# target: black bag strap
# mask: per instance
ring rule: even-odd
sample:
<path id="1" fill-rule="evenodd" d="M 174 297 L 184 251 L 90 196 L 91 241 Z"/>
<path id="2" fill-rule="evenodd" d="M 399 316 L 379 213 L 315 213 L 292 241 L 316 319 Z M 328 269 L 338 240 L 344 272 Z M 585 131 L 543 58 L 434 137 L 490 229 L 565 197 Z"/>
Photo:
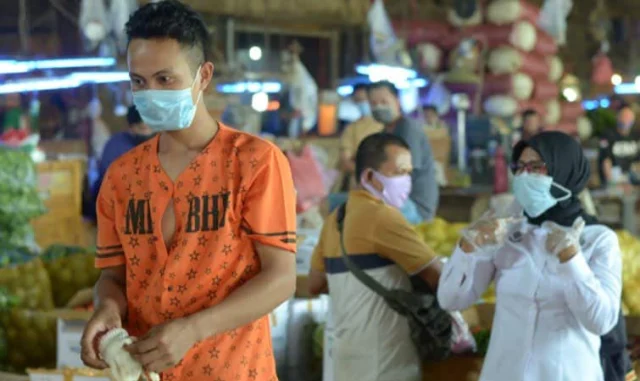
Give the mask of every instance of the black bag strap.
<path id="1" fill-rule="evenodd" d="M 348 270 L 362 283 L 371 290 L 380 296 L 386 299 L 392 298 L 388 289 L 383 286 L 371 276 L 364 271 L 349 258 L 344 242 L 344 219 L 345 221 L 347 203 L 346 202 L 337 209 L 336 220 L 340 236 L 341 255 L 344 263 Z"/>

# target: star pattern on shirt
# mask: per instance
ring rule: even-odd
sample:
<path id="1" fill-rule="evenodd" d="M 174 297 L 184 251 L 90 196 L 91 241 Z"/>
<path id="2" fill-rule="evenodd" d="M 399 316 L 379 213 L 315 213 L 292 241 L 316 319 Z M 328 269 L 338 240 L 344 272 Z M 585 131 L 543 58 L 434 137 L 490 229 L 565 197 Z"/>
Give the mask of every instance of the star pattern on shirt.
<path id="1" fill-rule="evenodd" d="M 156 159 L 153 144 L 144 144 L 145 149 L 129 161 L 134 165 L 119 165 L 118 170 L 109 172 L 112 178 L 109 189 L 119 196 L 108 200 L 113 207 L 124 205 L 124 211 L 129 200 L 148 200 L 154 226 L 149 234 L 125 235 L 125 220 L 117 220 L 118 233 L 122 235 L 127 257 L 127 287 L 134 307 L 130 307 L 127 325 L 136 336 L 143 336 L 151 327 L 191 314 L 219 303 L 259 271 L 259 258 L 246 249 L 250 238 L 237 223 L 243 219 L 237 213 L 245 208 L 245 197 L 251 193 L 250 186 L 265 156 L 262 143 L 252 142 L 254 138 L 242 133 L 230 134 L 216 139 L 189 163 L 179 178 L 172 180 Z M 268 334 L 268 319 L 263 318 L 252 324 L 238 328 L 220 336 L 222 341 L 205 340 L 192 349 L 178 366 L 162 373 L 162 380 L 181 381 L 186 378 L 193 381 L 274 380 L 275 372 Z M 203 209 L 203 197 L 209 197 L 209 209 L 212 201 L 219 202 L 219 211 L 225 210 L 229 213 L 217 230 L 201 231 L 194 225 L 188 225 L 191 208 L 198 206 Z M 166 205 L 172 201 L 176 217 L 175 232 L 168 238 L 162 226 Z"/>

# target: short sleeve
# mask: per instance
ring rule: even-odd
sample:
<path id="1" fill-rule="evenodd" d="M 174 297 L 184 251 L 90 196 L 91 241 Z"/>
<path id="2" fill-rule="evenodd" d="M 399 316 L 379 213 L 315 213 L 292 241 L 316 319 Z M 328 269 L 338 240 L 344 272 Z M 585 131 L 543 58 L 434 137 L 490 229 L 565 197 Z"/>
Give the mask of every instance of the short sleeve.
<path id="1" fill-rule="evenodd" d="M 406 220 L 400 211 L 388 207 L 384 207 L 377 213 L 370 238 L 376 247 L 377 254 L 388 258 L 400 266 L 410 275 L 414 275 L 420 272 L 432 262 L 436 257 L 434 251 L 425 244 L 418 234 Z"/>
<path id="2" fill-rule="evenodd" d="M 101 186 L 96 202 L 97 224 L 97 248 L 95 260 L 95 266 L 98 268 L 104 268 L 124 265 L 126 261 L 123 248 L 116 228 L 115 215 L 115 201 L 113 195 L 111 178 L 108 172 Z"/>
<path id="3" fill-rule="evenodd" d="M 255 174 L 245 195 L 242 214 L 243 221 L 241 226 L 251 239 L 262 244 L 279 248 L 295 253 L 296 249 L 296 196 L 290 166 L 284 154 L 274 146 L 269 145 L 267 152 L 263 154 L 262 158 L 256 159 Z"/>

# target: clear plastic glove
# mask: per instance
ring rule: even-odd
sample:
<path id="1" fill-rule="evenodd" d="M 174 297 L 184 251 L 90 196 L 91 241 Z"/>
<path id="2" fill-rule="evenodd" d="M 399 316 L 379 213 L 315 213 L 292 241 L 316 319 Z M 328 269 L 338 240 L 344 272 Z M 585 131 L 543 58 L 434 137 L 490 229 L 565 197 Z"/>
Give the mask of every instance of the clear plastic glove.
<path id="1" fill-rule="evenodd" d="M 582 217 L 578 217 L 571 227 L 564 227 L 550 221 L 546 221 L 542 225 L 548 232 L 545 248 L 551 254 L 559 257 L 561 262 L 565 262 L 572 257 L 579 251 L 581 235 L 586 223 Z"/>
<path id="2" fill-rule="evenodd" d="M 510 226 L 521 221 L 524 217 L 497 217 L 493 211 L 489 211 L 476 221 L 462 231 L 462 247 L 465 252 L 485 252 L 494 250 L 504 245 L 510 229 Z M 470 246 L 470 250 L 465 250 L 465 246 Z"/>
<path id="3" fill-rule="evenodd" d="M 102 358 L 109 366 L 112 375 L 115 381 L 138 381 L 142 376 L 145 380 L 152 381 L 160 381 L 159 374 L 152 372 L 145 372 L 140 364 L 126 351 L 124 347 L 133 343 L 133 338 L 129 336 L 126 330 L 120 328 L 109 331 L 105 334 L 100 341 L 99 346 L 99 352 Z"/>

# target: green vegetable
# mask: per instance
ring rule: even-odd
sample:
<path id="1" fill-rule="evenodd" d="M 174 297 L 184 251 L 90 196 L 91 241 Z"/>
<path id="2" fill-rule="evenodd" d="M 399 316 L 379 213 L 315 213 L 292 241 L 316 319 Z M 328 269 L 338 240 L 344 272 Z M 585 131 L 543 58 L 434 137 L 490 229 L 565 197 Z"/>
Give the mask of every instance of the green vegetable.
<path id="1" fill-rule="evenodd" d="M 66 306 L 70 299 L 79 291 L 94 286 L 100 274 L 99 270 L 95 268 L 94 263 L 95 253 L 81 247 L 73 246 L 51 245 L 41 256 L 50 278 L 52 285 L 54 285 L 53 293 L 54 303 L 56 307 L 62 307 Z"/>
<path id="2" fill-rule="evenodd" d="M 483 329 L 474 334 L 474 338 L 476 342 L 477 348 L 477 353 L 483 356 L 486 355 L 488 348 L 490 339 L 490 335 L 491 333 L 489 329 Z"/>

